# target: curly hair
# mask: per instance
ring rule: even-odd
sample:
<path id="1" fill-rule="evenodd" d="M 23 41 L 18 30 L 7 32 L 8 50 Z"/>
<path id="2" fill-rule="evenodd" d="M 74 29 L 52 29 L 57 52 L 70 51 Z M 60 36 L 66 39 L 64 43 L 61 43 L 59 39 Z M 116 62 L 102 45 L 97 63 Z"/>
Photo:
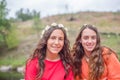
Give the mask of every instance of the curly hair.
<path id="1" fill-rule="evenodd" d="M 47 42 L 50 36 L 54 30 L 59 29 L 63 31 L 64 35 L 64 45 L 62 49 L 59 53 L 61 59 L 66 73 L 65 78 L 66 78 L 72 65 L 72 61 L 70 53 L 70 43 L 67 37 L 67 35 L 66 31 L 63 27 L 59 27 L 59 25 L 55 25 L 57 26 L 50 26 L 50 28 L 44 32 L 44 33 L 38 44 L 36 49 L 35 50 L 33 55 L 32 58 L 33 60 L 36 56 L 38 58 L 39 62 L 39 72 L 36 78 L 36 79 L 40 79 L 42 76 L 44 72 L 45 64 L 44 65 L 44 60 L 46 56 L 46 54 Z"/>
<path id="2" fill-rule="evenodd" d="M 91 54 L 88 65 L 89 65 L 89 71 L 90 69 L 89 74 L 89 80 L 98 80 L 101 76 L 104 70 L 104 65 L 102 55 L 101 53 L 102 51 L 100 44 L 100 36 L 96 28 L 97 27 L 92 26 L 94 25 L 87 24 L 85 25 L 83 25 L 82 28 L 81 28 L 79 33 L 77 37 L 73 46 L 72 53 L 74 56 L 74 61 L 73 59 L 74 63 L 73 61 L 74 69 L 74 77 L 79 76 L 80 80 L 82 78 L 81 75 L 82 71 L 81 66 L 82 68 L 82 58 L 84 57 L 85 53 L 85 52 L 81 43 L 80 42 L 82 36 L 82 32 L 87 28 L 91 29 L 92 30 L 96 33 L 97 39 L 96 45 L 94 49 Z"/>

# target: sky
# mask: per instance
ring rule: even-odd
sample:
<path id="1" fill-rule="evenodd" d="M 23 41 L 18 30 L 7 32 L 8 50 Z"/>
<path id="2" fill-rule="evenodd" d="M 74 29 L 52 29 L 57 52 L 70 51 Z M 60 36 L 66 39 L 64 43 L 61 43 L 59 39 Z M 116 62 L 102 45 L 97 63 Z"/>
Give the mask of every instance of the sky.
<path id="1" fill-rule="evenodd" d="M 30 11 L 35 10 L 38 12 L 40 12 L 41 17 L 44 17 L 58 14 L 67 13 L 75 13 L 81 11 L 96 11 L 100 12 L 105 11 L 112 11 L 114 12 L 119 10 L 120 12 L 120 0 L 6 0 L 7 4 L 7 9 L 9 9 L 9 13 L 8 17 L 15 17 L 16 10 L 17 11 L 21 9 L 21 8 L 26 9 L 28 8 Z"/>

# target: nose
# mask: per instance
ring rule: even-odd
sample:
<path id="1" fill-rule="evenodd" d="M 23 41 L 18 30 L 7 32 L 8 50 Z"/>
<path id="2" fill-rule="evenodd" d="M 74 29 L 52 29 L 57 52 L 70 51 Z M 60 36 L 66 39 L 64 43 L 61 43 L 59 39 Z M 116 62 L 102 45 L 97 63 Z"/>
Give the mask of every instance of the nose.
<path id="1" fill-rule="evenodd" d="M 59 40 L 57 38 L 55 41 L 55 44 L 58 44 L 59 42 Z"/>
<path id="2" fill-rule="evenodd" d="M 90 37 L 88 41 L 90 44 L 92 41 L 92 39 Z"/>

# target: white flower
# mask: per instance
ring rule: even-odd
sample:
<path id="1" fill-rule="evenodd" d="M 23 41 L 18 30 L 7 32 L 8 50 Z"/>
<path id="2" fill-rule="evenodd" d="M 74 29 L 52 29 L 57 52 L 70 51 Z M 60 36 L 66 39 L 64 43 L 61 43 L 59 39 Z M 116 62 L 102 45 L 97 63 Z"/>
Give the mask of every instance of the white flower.
<path id="1" fill-rule="evenodd" d="M 60 27 L 64 28 L 63 24 L 58 24 L 58 27 Z"/>
<path id="2" fill-rule="evenodd" d="M 45 34 L 45 30 L 42 30 L 41 37 L 42 39 L 44 32 Z"/>
<path id="3" fill-rule="evenodd" d="M 58 26 L 60 28 L 64 28 L 66 31 L 67 33 L 68 29 L 63 26 L 63 24 L 52 23 L 51 26 L 47 25 L 43 31 L 42 29 L 41 38 L 42 38 L 46 30 L 47 31 L 50 27 L 54 26 Z"/>
<path id="4" fill-rule="evenodd" d="M 52 23 L 51 26 L 57 26 L 57 23 Z"/>
<path id="5" fill-rule="evenodd" d="M 67 31 L 69 30 L 67 28 L 63 28 Z"/>
<path id="6" fill-rule="evenodd" d="M 51 26 L 57 26 L 63 28 L 64 28 L 63 24 L 52 23 Z"/>
<path id="7" fill-rule="evenodd" d="M 46 31 L 51 27 L 47 25 L 44 30 Z"/>
<path id="8" fill-rule="evenodd" d="M 42 38 L 45 32 L 46 31 L 51 27 L 47 25 L 43 31 L 42 29 L 41 38 Z"/>

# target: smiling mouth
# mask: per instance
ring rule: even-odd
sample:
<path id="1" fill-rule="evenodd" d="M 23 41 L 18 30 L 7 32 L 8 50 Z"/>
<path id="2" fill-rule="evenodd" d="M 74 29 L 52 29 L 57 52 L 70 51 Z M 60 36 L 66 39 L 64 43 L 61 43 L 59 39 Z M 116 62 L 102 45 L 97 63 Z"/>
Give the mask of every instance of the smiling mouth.
<path id="1" fill-rule="evenodd" d="M 57 47 L 53 47 L 53 50 L 59 50 L 59 48 Z"/>
<path id="2" fill-rule="evenodd" d="M 94 46 L 87 46 L 88 48 L 92 48 Z"/>

